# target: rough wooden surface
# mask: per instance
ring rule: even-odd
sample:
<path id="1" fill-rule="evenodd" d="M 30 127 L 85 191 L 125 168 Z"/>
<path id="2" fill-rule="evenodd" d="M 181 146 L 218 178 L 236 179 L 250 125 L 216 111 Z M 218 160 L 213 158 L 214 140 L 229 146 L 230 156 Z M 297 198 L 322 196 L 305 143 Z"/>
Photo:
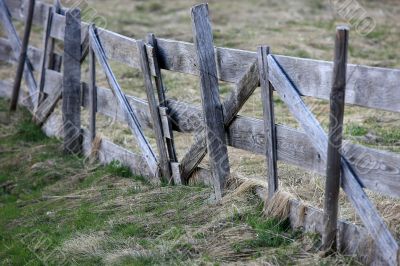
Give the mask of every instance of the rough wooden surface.
<path id="1" fill-rule="evenodd" d="M 81 41 L 81 29 L 80 25 L 81 21 L 80 9 L 71 9 L 66 14 L 65 40 L 64 43 L 64 68 L 62 98 L 62 108 L 64 132 L 64 153 L 80 154 L 82 150 L 81 125 L 80 107 L 81 108 L 80 100 L 81 76 L 81 67 L 80 63 L 81 53 L 80 45 Z"/>
<path id="2" fill-rule="evenodd" d="M 203 111 L 204 117 L 207 148 L 209 155 L 210 166 L 214 182 L 215 195 L 217 200 L 221 200 L 224 190 L 226 181 L 229 177 L 230 173 L 228 154 L 225 139 L 224 117 L 219 95 L 219 89 L 216 66 L 211 25 L 208 14 L 208 4 L 201 4 L 191 8 L 192 28 L 196 50 L 198 67 L 200 74 L 200 85 Z"/>
<path id="3" fill-rule="evenodd" d="M 145 137 L 141 129 L 141 126 L 136 116 L 134 111 L 128 101 L 126 96 L 122 91 L 107 61 L 103 50 L 101 45 L 98 40 L 97 35 L 93 26 L 91 26 L 89 30 L 90 40 L 91 46 L 96 56 L 106 75 L 108 82 L 112 89 L 113 93 L 117 100 L 118 105 L 122 112 L 132 132 L 135 136 L 142 153 L 147 163 L 153 174 L 152 179 L 158 179 L 158 164 L 157 159 L 149 143 Z"/>
<path id="4" fill-rule="evenodd" d="M 336 240 L 340 185 L 341 167 L 341 156 L 340 151 L 342 144 L 342 138 L 344 111 L 345 99 L 346 78 L 347 56 L 349 31 L 348 27 L 338 27 L 336 31 L 333 77 L 333 86 L 331 90 L 330 103 L 329 128 L 328 139 L 327 162 L 324 203 L 324 228 L 322 236 L 322 249 L 327 250 L 336 249 Z"/>
<path id="5" fill-rule="evenodd" d="M 153 85 L 148 58 L 147 57 L 146 47 L 143 41 L 138 41 L 137 46 L 141 59 L 141 68 L 144 81 L 149 108 L 153 123 L 153 130 L 155 135 L 157 147 L 159 154 L 159 164 L 161 171 L 162 177 L 168 182 L 172 182 L 172 176 L 164 136 L 161 118 L 159 111 L 159 106 L 155 96 L 155 91 Z"/>
<path id="6" fill-rule="evenodd" d="M 277 151 L 276 144 L 277 146 L 276 132 L 275 119 L 274 115 L 273 92 L 271 84 L 269 83 L 268 68 L 267 55 L 270 53 L 269 48 L 270 47 L 262 46 L 258 48 L 258 61 L 259 71 L 261 90 L 261 94 L 263 107 L 263 111 L 264 129 L 266 137 L 266 154 L 268 177 L 268 198 L 271 199 L 278 188 L 277 161 Z"/>
<path id="7" fill-rule="evenodd" d="M 152 49 L 152 55 L 147 57 L 152 58 L 152 62 L 154 67 L 155 83 L 157 90 L 158 97 L 160 105 L 160 108 L 164 108 L 165 112 L 165 117 L 162 113 L 163 121 L 163 132 L 166 139 L 166 143 L 170 162 L 176 162 L 178 161 L 175 147 L 172 126 L 169 116 L 169 110 L 167 106 L 164 84 L 163 83 L 161 70 L 159 66 L 157 57 L 158 53 L 158 47 L 157 40 L 154 34 L 147 34 L 147 42 L 151 45 Z"/>
<path id="8" fill-rule="evenodd" d="M 393 237 L 382 219 L 364 191 L 357 176 L 348 161 L 342 155 L 342 167 L 343 171 L 342 180 L 342 187 L 346 194 L 366 228 L 369 232 L 376 242 L 386 261 L 391 265 L 397 265 L 399 248 L 397 242 Z M 282 69 L 272 55 L 268 55 L 268 63 L 271 83 L 277 91 L 281 98 L 287 105 L 291 113 L 301 125 L 304 130 L 323 160 L 327 161 L 328 138 L 319 123 L 300 97 L 297 89 L 288 78 L 288 74 Z"/>
<path id="9" fill-rule="evenodd" d="M 89 55 L 89 96 L 88 94 L 89 102 L 89 133 L 90 138 L 93 142 L 96 136 L 96 124 L 97 102 L 97 97 L 96 76 L 96 60 L 95 55 L 92 48 L 90 46 L 88 51 Z"/>

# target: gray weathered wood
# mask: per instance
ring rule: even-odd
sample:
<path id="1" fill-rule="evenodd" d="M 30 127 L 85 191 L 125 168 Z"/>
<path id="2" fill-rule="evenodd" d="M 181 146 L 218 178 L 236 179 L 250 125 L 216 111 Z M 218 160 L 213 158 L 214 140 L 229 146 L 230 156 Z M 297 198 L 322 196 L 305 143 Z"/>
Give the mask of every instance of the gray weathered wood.
<path id="1" fill-rule="evenodd" d="M 174 182 L 175 185 L 180 185 L 182 184 L 181 180 L 182 181 L 180 173 L 180 164 L 177 162 L 171 162 L 172 175 Z"/>
<path id="2" fill-rule="evenodd" d="M 172 182 L 172 176 L 168 158 L 168 156 L 164 136 L 161 119 L 156 98 L 155 97 L 155 93 L 152 81 L 152 77 L 151 74 L 145 45 L 143 41 L 138 41 L 137 46 L 141 59 L 142 71 L 144 82 L 150 112 L 153 122 L 153 130 L 155 134 L 157 147 L 159 154 L 159 165 L 161 170 L 162 178 L 168 182 Z"/>
<path id="3" fill-rule="evenodd" d="M 274 112 L 273 96 L 273 92 L 272 87 L 269 82 L 268 71 L 268 66 L 267 57 L 270 52 L 268 47 L 264 46 L 260 46 L 258 49 L 258 63 L 260 79 L 261 90 L 261 94 L 263 106 L 263 114 L 264 124 L 266 139 L 266 155 L 268 175 L 268 198 L 271 199 L 278 188 L 277 161 L 277 149 L 276 130 Z"/>
<path id="4" fill-rule="evenodd" d="M 112 89 L 113 93 L 117 99 L 118 104 L 121 109 L 128 124 L 132 132 L 135 136 L 141 149 L 143 155 L 147 163 L 153 174 L 153 179 L 156 179 L 158 175 L 158 164 L 157 159 L 150 145 L 142 132 L 140 124 L 124 93 L 122 91 L 107 61 L 101 46 L 97 39 L 97 35 L 93 26 L 89 27 L 89 34 L 91 46 L 97 58 L 105 73 L 109 83 Z"/>
<path id="5" fill-rule="evenodd" d="M 89 56 L 89 103 L 89 130 L 90 138 L 93 142 L 96 136 L 96 124 L 97 102 L 97 97 L 96 76 L 96 62 L 95 55 L 92 48 L 89 45 L 89 52 L 88 50 Z"/>
<path id="6" fill-rule="evenodd" d="M 81 55 L 81 29 L 80 25 L 81 21 L 80 9 L 71 9 L 66 14 L 66 21 L 64 47 L 64 69 L 62 98 L 63 102 L 62 105 L 64 134 L 64 153 L 80 154 L 82 151 L 81 124 L 80 109 L 81 108 L 80 99 L 81 69 L 80 61 Z"/>
<path id="7" fill-rule="evenodd" d="M 50 36 L 50 29 L 52 22 L 53 12 L 53 7 L 49 6 L 47 14 L 47 19 L 45 22 L 43 38 L 43 50 L 41 58 L 41 66 L 39 83 L 38 90 L 38 98 L 37 105 L 35 108 L 39 107 L 42 102 L 44 99 L 44 86 L 46 70 L 48 67 L 49 69 L 49 65 L 52 60 L 51 56 L 52 52 L 51 49 L 55 50 L 54 49 L 54 42 L 51 44 L 50 42 L 52 38 Z"/>
<path id="8" fill-rule="evenodd" d="M 344 111 L 345 99 L 347 56 L 349 31 L 348 27 L 338 27 L 336 31 L 336 38 L 335 43 L 333 85 L 330 98 L 330 115 L 329 134 L 327 156 L 327 164 L 325 190 L 324 205 L 324 228 L 322 236 L 322 249 L 327 250 L 336 249 L 336 240 L 338 209 L 338 203 L 340 187 L 341 163 L 341 158 L 340 151 L 342 144 L 342 138 Z"/>
<path id="9" fill-rule="evenodd" d="M 389 231 L 383 220 L 379 215 L 376 209 L 370 201 L 368 197 L 363 190 L 359 180 L 351 166 L 346 159 L 342 155 L 342 167 L 343 171 L 342 180 L 342 187 L 366 228 L 375 240 L 386 261 L 392 265 L 398 264 L 398 253 L 399 251 L 398 244 Z M 301 125 L 304 130 L 323 160 L 327 161 L 328 138 L 313 114 L 309 110 L 300 96 L 297 89 L 287 77 L 287 75 L 272 55 L 268 55 L 268 62 L 270 77 L 270 81 L 288 107 L 292 114 Z"/>
<path id="10" fill-rule="evenodd" d="M 166 98 L 164 85 L 163 83 L 161 70 L 159 67 L 157 55 L 158 55 L 158 49 L 157 40 L 155 37 L 155 35 L 151 33 L 147 35 L 147 42 L 153 47 L 152 52 L 153 52 L 151 56 L 153 58 L 152 63 L 153 61 L 154 70 L 155 78 L 154 76 L 160 107 L 160 108 L 164 108 L 165 112 L 165 116 L 162 116 L 163 120 L 163 129 L 164 137 L 166 137 L 166 143 L 169 156 L 170 162 L 178 162 L 174 141 L 172 127 L 171 123 L 169 122 L 168 109 L 166 105 Z"/>
<path id="11" fill-rule="evenodd" d="M 219 90 L 213 42 L 212 30 L 208 15 L 208 6 L 205 4 L 195 6 L 191 10 L 192 24 L 192 28 L 196 50 L 198 66 L 200 74 L 200 82 L 202 103 L 205 123 L 205 128 L 207 144 L 207 149 L 209 153 L 211 170 L 214 181 L 215 196 L 217 201 L 221 200 L 225 187 L 225 183 L 229 177 L 230 171 L 227 148 L 225 142 L 225 132 L 223 111 L 219 96 Z"/>
<path id="12" fill-rule="evenodd" d="M 16 78 L 14 85 L 13 91 L 14 91 L 11 102 L 10 109 L 15 109 L 18 101 L 19 91 L 22 73 L 23 72 L 25 81 L 28 87 L 30 98 L 31 103 L 31 107 L 33 107 L 36 100 L 36 83 L 29 60 L 26 59 L 26 53 L 29 40 L 30 33 L 31 23 L 32 18 L 29 16 L 33 16 L 33 9 L 28 11 L 26 22 L 26 26 L 24 34 L 24 42 L 22 45 L 15 28 L 13 25 L 9 11 L 9 10 L 4 1 L 5 0 L 0 0 L 0 20 L 6 32 L 12 48 L 15 58 L 19 58 L 19 65 Z"/>
<path id="13" fill-rule="evenodd" d="M 236 85 L 236 87 L 229 95 L 223 103 L 224 123 L 226 127 L 228 127 L 246 101 L 251 95 L 257 87 L 259 83 L 258 71 L 256 62 L 254 62 Z M 181 162 L 182 173 L 181 174 L 184 182 L 187 183 L 188 180 L 193 172 L 207 153 L 205 136 L 201 133 L 199 133 L 200 136 L 196 139 L 195 143 L 190 147 L 188 151 L 184 156 Z M 199 132 L 202 132 L 203 126 L 200 120 L 192 120 L 197 116 L 195 116 L 187 121 L 182 122 L 192 126 L 192 130 Z M 180 124 L 180 119 L 176 120 L 176 115 L 171 118 Z"/>

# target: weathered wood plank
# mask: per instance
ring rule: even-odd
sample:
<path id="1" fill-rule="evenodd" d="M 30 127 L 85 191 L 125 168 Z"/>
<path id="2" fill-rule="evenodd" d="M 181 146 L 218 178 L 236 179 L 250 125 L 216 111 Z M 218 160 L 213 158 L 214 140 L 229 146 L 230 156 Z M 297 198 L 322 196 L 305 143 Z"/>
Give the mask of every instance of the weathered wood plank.
<path id="1" fill-rule="evenodd" d="M 144 157 L 153 173 L 153 179 L 158 179 L 158 164 L 157 159 L 150 145 L 142 132 L 141 127 L 136 116 L 127 99 L 125 95 L 122 91 L 107 61 L 103 50 L 101 45 L 98 41 L 97 35 L 93 26 L 89 27 L 89 34 L 91 46 L 96 56 L 106 75 L 108 81 L 110 85 L 117 100 L 119 106 L 123 112 L 124 115 L 133 134 L 135 135 Z"/>
<path id="2" fill-rule="evenodd" d="M 81 55 L 81 26 L 80 28 L 81 15 L 79 9 L 71 9 L 66 14 L 65 40 L 64 43 L 64 67 L 62 99 L 63 101 L 62 107 L 64 131 L 64 153 L 80 154 L 82 151 L 82 147 L 80 107 L 81 107 L 80 101 L 81 67 L 80 61 Z"/>
<path id="3" fill-rule="evenodd" d="M 216 200 L 220 201 L 224 193 L 225 184 L 230 175 L 230 171 L 228 155 L 225 139 L 224 114 L 219 95 L 219 87 L 218 82 L 212 31 L 208 13 L 208 4 L 201 4 L 191 8 L 192 28 L 196 50 L 198 67 L 200 74 L 200 85 L 202 102 L 205 125 L 206 141 L 210 160 L 209 161 L 214 183 L 214 188 Z"/>
<path id="4" fill-rule="evenodd" d="M 88 50 L 89 56 L 89 103 L 89 132 L 91 141 L 95 140 L 96 134 L 96 124 L 97 102 L 97 96 L 96 75 L 96 61 L 95 55 L 93 50 L 90 45 L 89 48 L 89 52 Z"/>
<path id="5" fill-rule="evenodd" d="M 346 79 L 347 55 L 349 31 L 348 27 L 341 26 L 336 29 L 335 50 L 334 54 L 333 85 L 330 98 L 330 120 L 328 138 L 327 164 L 325 190 L 324 205 L 324 227 L 322 237 L 322 249 L 327 251 L 332 249 L 336 249 L 336 240 L 339 199 L 341 167 L 341 158 L 340 151 L 342 144 L 342 136 L 343 126 Z"/>
<path id="6" fill-rule="evenodd" d="M 164 110 L 166 112 L 161 114 L 163 121 L 163 132 L 166 139 L 166 143 L 170 162 L 176 162 L 178 161 L 175 147 L 172 126 L 169 120 L 169 110 L 167 106 L 164 84 L 163 83 L 161 70 L 159 66 L 157 57 L 158 53 L 158 47 L 157 40 L 154 34 L 147 34 L 147 40 L 148 44 L 150 44 L 153 49 L 151 50 L 152 52 L 151 56 L 148 57 L 152 59 L 152 64 L 154 68 L 154 73 L 155 77 L 154 77 L 157 90 L 157 93 L 160 105 L 160 110 Z"/>
<path id="7" fill-rule="evenodd" d="M 54 42 L 50 43 L 51 39 L 50 34 L 50 30 L 53 14 L 53 7 L 49 7 L 48 9 L 47 18 L 45 22 L 44 28 L 43 39 L 43 50 L 41 58 L 41 63 L 40 76 L 38 90 L 39 96 L 38 94 L 38 99 L 36 108 L 39 107 L 42 102 L 44 98 L 44 85 L 45 79 L 46 69 L 49 68 L 50 63 L 52 60 L 51 56 L 52 52 L 52 49 L 54 49 Z"/>
<path id="8" fill-rule="evenodd" d="M 22 56 L 24 60 L 18 60 L 22 63 L 18 65 L 20 69 L 18 72 L 21 76 L 23 71 L 25 81 L 27 85 L 30 97 L 32 109 L 37 100 L 36 90 L 37 88 L 36 81 L 34 77 L 32 67 L 29 60 L 26 57 L 26 50 L 29 40 L 30 31 L 30 27 L 27 27 L 24 33 L 24 42 L 22 45 L 15 28 L 12 22 L 8 7 L 6 5 L 3 0 L 0 0 L 0 20 L 7 33 L 8 38 L 12 48 L 13 53 L 15 58 L 21 59 L 20 56 Z M 13 96 L 13 105 L 17 104 L 19 88 L 17 93 L 17 90 Z M 20 78 L 17 78 L 16 83 L 13 85 L 18 88 L 20 83 Z M 27 19 L 30 19 L 29 14 Z M 28 12 L 32 15 L 34 13 Z"/>
<path id="9" fill-rule="evenodd" d="M 346 159 L 342 155 L 342 167 L 343 171 L 342 180 L 342 187 L 366 228 L 369 232 L 376 242 L 386 261 L 391 265 L 398 265 L 399 246 L 389 231 L 383 220 L 379 215 L 376 209 L 370 201 L 368 197 L 363 190 L 359 180 L 351 166 Z M 327 154 L 328 140 L 324 131 L 314 116 L 309 110 L 300 96 L 297 89 L 289 80 L 287 75 L 272 55 L 268 55 L 268 62 L 270 77 L 270 81 L 288 107 L 292 114 L 301 125 L 307 136 L 312 142 L 314 146 L 320 154 L 321 158 L 325 161 L 327 160 Z"/>
<path id="10" fill-rule="evenodd" d="M 274 112 L 273 96 L 273 92 L 272 87 L 269 82 L 268 71 L 268 67 L 267 56 L 270 52 L 268 47 L 264 46 L 260 46 L 258 49 L 258 63 L 260 80 L 261 90 L 261 94 L 263 106 L 263 111 L 264 129 L 267 141 L 266 142 L 266 154 L 268 177 L 268 198 L 271 200 L 274 194 L 278 189 L 277 160 L 277 151 L 276 146 L 277 142 L 276 137 L 276 130 Z"/>
<path id="11" fill-rule="evenodd" d="M 146 89 L 146 92 L 149 108 L 153 123 L 153 130 L 156 138 L 156 142 L 159 154 L 159 164 L 161 171 L 162 177 L 168 182 L 172 182 L 172 176 L 170 167 L 169 162 L 163 130 L 161 122 L 161 117 L 159 112 L 158 105 L 155 95 L 149 63 L 147 56 L 146 47 L 143 41 L 138 41 L 137 46 L 139 53 L 141 56 L 141 67 L 144 80 L 144 85 Z"/>

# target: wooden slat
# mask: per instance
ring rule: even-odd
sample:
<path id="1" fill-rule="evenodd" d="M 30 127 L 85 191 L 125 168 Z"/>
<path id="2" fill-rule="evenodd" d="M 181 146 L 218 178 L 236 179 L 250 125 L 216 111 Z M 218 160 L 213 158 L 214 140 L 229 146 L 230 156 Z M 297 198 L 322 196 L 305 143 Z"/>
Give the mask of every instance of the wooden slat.
<path id="1" fill-rule="evenodd" d="M 376 209 L 370 201 L 359 182 L 358 178 L 351 166 L 343 156 L 342 161 L 343 176 L 342 174 L 342 187 L 366 228 L 374 239 L 385 259 L 391 265 L 397 265 L 399 248 L 397 243 L 389 231 L 383 220 L 379 215 Z M 312 142 L 314 146 L 320 154 L 321 158 L 325 161 L 327 160 L 327 154 L 328 140 L 326 135 L 319 123 L 314 116 L 309 110 L 300 96 L 297 89 L 289 80 L 287 75 L 274 58 L 273 56 L 269 55 L 268 62 L 270 77 L 270 81 L 288 107 L 292 114 L 301 125 L 307 136 Z"/>
<path id="2" fill-rule="evenodd" d="M 141 57 L 142 72 L 144 80 L 144 85 L 146 89 L 146 92 L 149 108 L 153 123 L 153 129 L 159 154 L 159 165 L 161 169 L 161 173 L 163 178 L 168 182 L 172 182 L 172 176 L 165 142 L 162 124 L 157 101 L 155 97 L 155 91 L 153 86 L 149 63 L 147 56 L 146 47 L 143 41 L 138 41 L 137 44 L 138 50 Z"/>
<path id="3" fill-rule="evenodd" d="M 2 24 L 5 29 L 14 54 L 14 58 L 19 58 L 21 52 L 22 46 L 21 42 L 14 26 L 12 22 L 9 10 L 3 0 L 0 0 L 0 20 Z M 26 58 L 23 70 L 24 78 L 28 88 L 29 93 L 32 103 L 32 108 L 37 100 L 37 96 L 36 91 L 37 87 L 35 78 L 34 77 L 32 67 L 29 60 Z"/>
<path id="4" fill-rule="evenodd" d="M 100 43 L 98 42 L 97 35 L 95 32 L 94 27 L 90 27 L 89 32 L 91 46 L 96 56 L 105 73 L 109 83 L 113 90 L 113 92 L 128 124 L 133 134 L 135 135 L 144 157 L 153 173 L 153 181 L 158 178 L 158 163 L 155 155 L 150 145 L 142 132 L 141 127 L 136 116 L 127 99 L 125 95 L 122 91 L 107 61 L 103 51 Z"/>
<path id="5" fill-rule="evenodd" d="M 382 151 L 346 142 L 343 146 L 343 152 L 361 179 L 366 188 L 392 197 L 400 198 L 400 154 Z M 300 130 L 281 125 L 276 125 L 278 159 L 318 174 L 325 175 L 326 165 L 305 134 Z M 237 115 L 227 130 L 227 141 L 230 146 L 257 154 L 265 155 L 265 137 L 263 120 Z M 197 127 L 203 121 L 200 108 L 187 103 L 168 100 L 168 105 L 171 111 L 171 121 L 173 121 L 174 130 L 190 133 L 195 131 Z M 98 113 L 126 122 L 125 118 L 110 90 L 103 88 L 98 88 Z M 152 128 L 151 118 L 147 111 L 148 107 L 147 102 L 133 96 L 126 96 L 142 128 Z M 62 74 L 48 70 L 46 84 L 54 84 L 54 86 L 45 86 L 45 92 L 51 94 L 53 88 L 57 88 L 56 84 L 61 82 Z M 83 82 L 84 94 L 83 104 L 87 109 L 89 105 L 88 96 L 88 85 Z"/>
<path id="6" fill-rule="evenodd" d="M 191 10 L 192 28 L 196 50 L 198 67 L 200 74 L 200 86 L 205 126 L 206 142 L 210 160 L 209 161 L 214 183 L 214 188 L 216 200 L 220 201 L 224 193 L 226 182 L 230 175 L 230 171 L 227 148 L 225 142 L 224 116 L 219 94 L 219 90 L 213 40 L 211 25 L 208 14 L 208 4 L 202 4 L 193 7 Z"/>
<path id="7" fill-rule="evenodd" d="M 274 194 L 278 189 L 277 159 L 277 150 L 276 146 L 277 142 L 276 137 L 276 130 L 274 112 L 273 96 L 273 92 L 272 87 L 269 82 L 268 71 L 268 67 L 267 56 L 270 52 L 268 47 L 264 46 L 260 46 L 258 49 L 258 61 L 259 71 L 261 90 L 261 94 L 263 106 L 263 111 L 264 129 L 267 141 L 266 142 L 266 154 L 268 177 L 268 198 L 271 200 Z"/>
<path id="8" fill-rule="evenodd" d="M 147 41 L 152 48 L 151 50 L 152 54 L 147 57 L 152 58 L 152 64 L 154 68 L 154 73 L 155 77 L 154 77 L 157 90 L 158 97 L 160 105 L 160 112 L 161 110 L 165 111 L 161 114 L 163 121 L 163 132 L 166 139 L 166 143 L 170 162 L 176 162 L 178 161 L 175 147 L 173 134 L 172 127 L 169 120 L 169 111 L 166 105 L 166 99 L 165 90 L 163 82 L 161 70 L 159 66 L 157 57 L 158 53 L 158 47 L 157 40 L 154 34 L 147 34 Z"/>
<path id="9" fill-rule="evenodd" d="M 81 107 L 80 101 L 81 67 L 80 61 L 81 55 L 81 29 L 80 25 L 81 17 L 80 9 L 72 9 L 67 12 L 66 16 L 64 50 L 64 68 L 62 98 L 62 107 L 64 131 L 64 153 L 79 154 L 82 152 L 81 125 L 80 107 Z"/>
<path id="10" fill-rule="evenodd" d="M 89 101 L 89 132 L 91 141 L 95 140 L 96 134 L 96 124 L 97 102 L 97 97 L 96 76 L 96 62 L 95 55 L 92 48 L 90 46 L 88 51 L 89 55 L 89 97 L 88 95 Z"/>

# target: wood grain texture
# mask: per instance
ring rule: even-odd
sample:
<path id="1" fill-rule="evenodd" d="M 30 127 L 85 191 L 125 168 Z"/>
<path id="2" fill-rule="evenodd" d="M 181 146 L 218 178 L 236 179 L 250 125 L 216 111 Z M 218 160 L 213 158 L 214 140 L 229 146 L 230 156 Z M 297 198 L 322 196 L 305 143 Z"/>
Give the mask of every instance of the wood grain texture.
<path id="1" fill-rule="evenodd" d="M 272 87 L 269 82 L 268 71 L 268 67 L 267 56 L 270 52 L 268 47 L 264 46 L 260 46 L 258 49 L 258 61 L 259 71 L 261 90 L 261 94 L 263 107 L 263 111 L 264 129 L 266 137 L 266 154 L 268 177 L 268 198 L 271 200 L 274 194 L 278 189 L 277 159 L 277 151 L 276 144 L 277 146 L 276 130 L 274 112 L 273 96 L 273 92 Z"/>
<path id="2" fill-rule="evenodd" d="M 327 250 L 336 249 L 337 218 L 338 218 L 341 169 L 341 156 L 340 151 L 342 144 L 342 138 L 345 98 L 347 57 L 349 31 L 348 27 L 337 27 L 336 33 L 334 59 L 333 80 L 333 86 L 331 90 L 330 103 L 329 127 L 328 140 L 327 163 L 324 204 L 324 228 L 322 236 L 322 249 Z"/>
<path id="3" fill-rule="evenodd" d="M 105 55 L 101 45 L 98 40 L 97 35 L 93 26 L 89 27 L 89 34 L 91 46 L 96 56 L 106 75 L 108 82 L 112 89 L 113 93 L 117 100 L 118 105 L 122 111 L 123 115 L 127 122 L 138 143 L 142 153 L 147 163 L 153 174 L 153 179 L 158 179 L 158 164 L 157 159 L 150 145 L 142 132 L 140 124 L 124 93 L 122 91 L 108 63 Z"/>
<path id="4" fill-rule="evenodd" d="M 373 238 L 388 264 L 393 265 L 398 265 L 398 254 L 399 250 L 397 242 L 393 237 L 382 219 L 364 191 L 357 176 L 348 161 L 342 155 L 342 161 L 341 165 L 343 170 L 342 181 L 342 187 L 366 228 Z M 301 125 L 304 130 L 323 160 L 327 162 L 327 155 L 328 139 L 324 131 L 314 116 L 307 107 L 301 98 L 296 87 L 290 81 L 287 74 L 276 61 L 273 56 L 268 55 L 268 63 L 270 75 L 270 81 L 288 107 L 292 114 Z"/>
<path id="5" fill-rule="evenodd" d="M 157 40 L 154 34 L 147 34 L 147 42 L 153 49 L 151 50 L 152 54 L 147 57 L 152 58 L 152 64 L 154 68 L 154 76 L 160 108 L 164 108 L 165 114 L 161 114 L 163 119 L 163 132 L 166 139 L 166 143 L 170 162 L 178 162 L 176 151 L 173 134 L 172 126 L 170 122 L 169 115 L 169 109 L 167 108 L 167 104 L 166 99 L 165 90 L 163 82 L 161 70 L 158 63 L 158 47 Z"/>
<path id="6" fill-rule="evenodd" d="M 159 111 L 159 106 L 155 96 L 155 91 L 153 85 L 148 58 L 147 59 L 147 54 L 146 47 L 143 41 L 138 41 L 137 46 L 139 53 L 141 57 L 141 68 L 143 76 L 150 113 L 153 123 L 153 130 L 155 135 L 157 147 L 159 154 L 159 164 L 161 171 L 162 177 L 166 181 L 172 183 L 172 176 L 164 136 L 161 118 Z"/>
<path id="7" fill-rule="evenodd" d="M 5 0 L 0 0 L 0 21 L 5 29 L 7 35 L 15 58 L 20 58 L 21 53 L 22 49 L 22 44 L 20 39 L 12 22 L 10 13 L 8 8 L 4 1 Z M 30 103 L 30 108 L 33 108 L 34 104 L 37 100 L 37 86 L 35 78 L 33 74 L 33 70 L 29 60 L 25 59 L 24 61 L 23 70 L 24 78 L 27 85 L 30 97 L 31 105 Z M 18 95 L 13 95 L 16 96 L 18 102 Z M 29 41 L 29 33 L 27 37 Z"/>
<path id="8" fill-rule="evenodd" d="M 202 4 L 193 7 L 191 10 L 192 28 L 196 50 L 198 67 L 200 75 L 200 85 L 202 102 L 205 125 L 206 140 L 210 161 L 210 166 L 213 177 L 216 201 L 220 201 L 224 192 L 226 180 L 229 178 L 230 172 L 229 162 L 227 149 L 225 141 L 225 132 L 223 111 L 219 96 L 219 90 L 217 72 L 211 25 L 208 14 L 208 4 Z"/>
<path id="9" fill-rule="evenodd" d="M 88 50 L 89 58 L 89 96 L 88 94 L 89 102 L 89 133 L 90 138 L 93 142 L 96 136 L 96 124 L 97 102 L 97 96 L 96 75 L 96 60 L 95 55 L 93 49 L 89 46 Z"/>
<path id="10" fill-rule="evenodd" d="M 81 111 L 80 97 L 81 93 L 80 89 L 81 85 L 81 66 L 80 62 L 81 54 L 81 29 L 80 25 L 81 19 L 80 9 L 71 9 L 66 14 L 65 40 L 64 43 L 64 68 L 62 98 L 62 108 L 64 132 L 64 153 L 79 154 L 82 152 L 81 119 L 80 115 Z"/>

